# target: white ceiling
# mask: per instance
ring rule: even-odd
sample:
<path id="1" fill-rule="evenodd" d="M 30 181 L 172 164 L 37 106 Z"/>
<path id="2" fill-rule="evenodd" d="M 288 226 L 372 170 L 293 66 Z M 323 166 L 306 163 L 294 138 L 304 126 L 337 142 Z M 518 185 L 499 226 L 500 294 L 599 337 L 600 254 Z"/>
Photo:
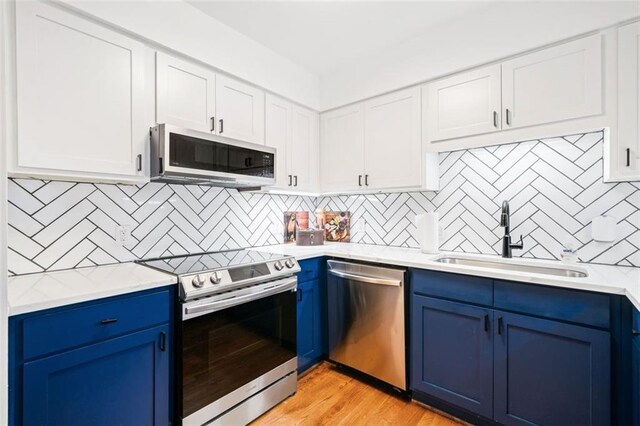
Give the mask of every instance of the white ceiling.
<path id="1" fill-rule="evenodd" d="M 322 75 L 356 59 L 374 54 L 385 55 L 385 50 L 394 45 L 422 34 L 432 27 L 497 4 L 483 1 L 367 1 L 363 2 L 339 1 L 220 1 L 186 0 L 205 13 L 318 75 Z"/>

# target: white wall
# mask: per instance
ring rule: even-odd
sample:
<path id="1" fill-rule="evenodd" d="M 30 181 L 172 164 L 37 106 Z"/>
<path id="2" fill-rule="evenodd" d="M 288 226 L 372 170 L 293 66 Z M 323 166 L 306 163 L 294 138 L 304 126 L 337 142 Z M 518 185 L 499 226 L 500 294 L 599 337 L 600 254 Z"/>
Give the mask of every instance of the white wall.
<path id="1" fill-rule="evenodd" d="M 0 140 L 0 424 L 8 424 L 8 345 L 7 338 L 8 334 L 7 311 L 7 288 L 6 284 L 7 276 L 7 233 L 6 226 L 7 221 L 6 214 L 7 202 L 6 151 L 6 122 L 5 118 L 6 94 L 5 78 L 6 64 L 5 57 L 7 38 L 4 29 L 0 34 L 0 95 Z M 10 7 L 8 3 L 0 2 L 0 28 L 5 29 L 9 26 L 6 18 Z"/>
<path id="2" fill-rule="evenodd" d="M 319 109 L 319 77 L 273 51 L 216 20 L 190 5 L 181 1 L 94 1 L 60 0 L 81 12 L 119 27 L 140 37 L 151 40 L 163 46 L 208 64 L 313 109 Z"/>
<path id="3" fill-rule="evenodd" d="M 358 58 L 351 64 L 320 77 L 321 111 L 329 109 L 486 63 L 591 31 L 603 28 L 640 15 L 640 2 L 496 2 L 478 11 L 432 28 L 424 34 L 386 50 L 364 58 Z"/>

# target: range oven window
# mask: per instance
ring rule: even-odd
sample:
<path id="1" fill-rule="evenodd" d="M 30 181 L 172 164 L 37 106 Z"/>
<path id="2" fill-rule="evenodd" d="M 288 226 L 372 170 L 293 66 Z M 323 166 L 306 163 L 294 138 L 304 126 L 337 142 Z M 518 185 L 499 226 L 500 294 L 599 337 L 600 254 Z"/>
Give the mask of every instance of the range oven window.
<path id="1" fill-rule="evenodd" d="M 296 353 L 296 298 L 294 292 L 285 292 L 184 321 L 182 325 L 183 352 L 182 357 L 182 387 L 183 397 L 182 417 L 184 418 L 295 357 Z"/>
<path id="2" fill-rule="evenodd" d="M 174 133 L 170 133 L 169 137 L 170 165 L 183 168 L 237 174 L 260 177 L 273 178 L 275 170 L 274 154 L 251 149 Z"/>

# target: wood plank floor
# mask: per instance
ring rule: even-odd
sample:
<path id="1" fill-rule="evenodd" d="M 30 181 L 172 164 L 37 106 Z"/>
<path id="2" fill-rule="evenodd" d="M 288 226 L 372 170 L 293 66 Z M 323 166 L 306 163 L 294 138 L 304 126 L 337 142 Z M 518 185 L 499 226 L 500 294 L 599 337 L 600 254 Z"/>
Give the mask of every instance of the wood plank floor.
<path id="1" fill-rule="evenodd" d="M 364 383 L 349 376 L 327 363 L 323 363 L 303 376 L 299 381 L 297 393 L 253 422 L 252 426 L 265 425 L 409 425 L 434 426 L 456 426 L 461 424 L 407 400 Z"/>

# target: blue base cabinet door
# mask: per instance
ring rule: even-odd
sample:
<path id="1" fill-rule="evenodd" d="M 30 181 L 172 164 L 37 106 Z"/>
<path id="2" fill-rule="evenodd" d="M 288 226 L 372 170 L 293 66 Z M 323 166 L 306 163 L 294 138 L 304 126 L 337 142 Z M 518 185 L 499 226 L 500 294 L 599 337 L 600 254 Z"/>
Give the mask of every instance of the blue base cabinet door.
<path id="1" fill-rule="evenodd" d="M 62 425 L 66 426 L 107 425 L 163 425 L 169 423 L 169 358 L 168 346 L 169 326 L 164 325 L 50 356 L 24 364 L 24 392 L 23 417 L 25 425 Z"/>
<path id="2" fill-rule="evenodd" d="M 489 418 L 493 415 L 493 349 L 491 325 L 493 318 L 492 310 L 413 294 L 411 310 L 411 357 L 412 361 L 411 388 L 417 390 Z"/>
<path id="3" fill-rule="evenodd" d="M 610 334 L 605 331 L 515 314 L 495 311 L 496 324 L 494 339 L 495 360 L 494 387 L 495 397 L 494 420 L 506 425 L 542 424 L 547 425 L 605 425 L 611 423 L 610 356 Z"/>
<path id="4" fill-rule="evenodd" d="M 635 426 L 640 426 L 640 335 L 634 335 L 632 339 L 632 424 Z"/>
<path id="5" fill-rule="evenodd" d="M 318 280 L 312 280 L 298 284 L 297 292 L 298 301 L 297 308 L 297 341 L 298 363 L 298 372 L 301 373 L 311 366 L 322 356 L 321 315 L 321 305 L 320 284 Z"/>
<path id="6" fill-rule="evenodd" d="M 640 312 L 636 309 L 632 307 L 631 346 L 631 396 L 632 400 L 631 405 L 631 420 L 633 426 L 640 426 Z"/>

